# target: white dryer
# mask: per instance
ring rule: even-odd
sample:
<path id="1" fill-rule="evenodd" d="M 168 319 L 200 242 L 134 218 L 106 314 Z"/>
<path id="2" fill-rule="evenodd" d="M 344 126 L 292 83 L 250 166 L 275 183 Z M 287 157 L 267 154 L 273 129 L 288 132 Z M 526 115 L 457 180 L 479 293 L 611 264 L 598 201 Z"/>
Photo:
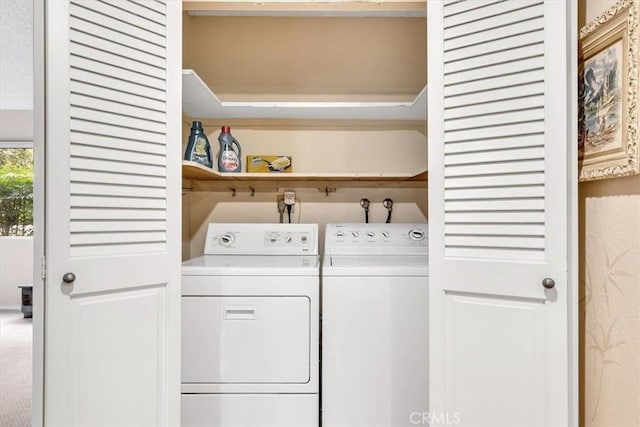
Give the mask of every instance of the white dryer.
<path id="1" fill-rule="evenodd" d="M 317 426 L 319 422 L 319 267 L 317 224 L 209 224 L 205 245 L 205 255 L 185 262 L 182 269 L 182 426 Z"/>
<path id="2" fill-rule="evenodd" d="M 328 427 L 412 426 L 421 423 L 428 410 L 428 252 L 427 224 L 345 224 L 327 225 L 322 277 L 322 425 Z"/>

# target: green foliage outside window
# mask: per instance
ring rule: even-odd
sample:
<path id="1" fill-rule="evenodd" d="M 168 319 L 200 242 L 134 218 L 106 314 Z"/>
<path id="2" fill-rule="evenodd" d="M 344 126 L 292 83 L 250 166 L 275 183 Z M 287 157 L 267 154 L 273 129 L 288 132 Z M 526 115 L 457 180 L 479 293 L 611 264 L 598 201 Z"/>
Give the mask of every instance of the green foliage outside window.
<path id="1" fill-rule="evenodd" d="M 29 236 L 33 234 L 33 150 L 17 148 L 11 149 L 0 149 L 0 236 Z"/>

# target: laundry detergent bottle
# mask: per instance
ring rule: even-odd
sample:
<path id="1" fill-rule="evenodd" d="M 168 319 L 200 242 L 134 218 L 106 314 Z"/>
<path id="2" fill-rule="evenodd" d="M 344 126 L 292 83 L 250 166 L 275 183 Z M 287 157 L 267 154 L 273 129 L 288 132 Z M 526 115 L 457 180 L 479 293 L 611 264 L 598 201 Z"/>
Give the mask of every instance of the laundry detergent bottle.
<path id="1" fill-rule="evenodd" d="M 229 126 L 222 126 L 221 133 L 218 139 L 220 146 L 220 151 L 218 155 L 218 168 L 219 172 L 241 172 L 241 148 L 237 140 L 231 135 Z"/>
<path id="2" fill-rule="evenodd" d="M 192 124 L 191 131 L 185 153 L 184 160 L 196 162 L 204 166 L 211 168 L 213 167 L 212 155 L 211 150 L 211 146 L 204 132 L 201 121 L 194 121 Z"/>

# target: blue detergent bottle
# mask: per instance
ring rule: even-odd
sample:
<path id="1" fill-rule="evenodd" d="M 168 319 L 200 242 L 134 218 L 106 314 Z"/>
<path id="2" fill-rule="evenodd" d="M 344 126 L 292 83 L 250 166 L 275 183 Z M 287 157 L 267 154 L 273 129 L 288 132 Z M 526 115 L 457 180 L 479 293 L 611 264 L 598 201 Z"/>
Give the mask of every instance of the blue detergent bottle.
<path id="1" fill-rule="evenodd" d="M 192 124 L 191 131 L 185 153 L 184 160 L 193 161 L 210 168 L 213 166 L 211 150 L 211 146 L 204 132 L 201 121 L 193 121 Z"/>

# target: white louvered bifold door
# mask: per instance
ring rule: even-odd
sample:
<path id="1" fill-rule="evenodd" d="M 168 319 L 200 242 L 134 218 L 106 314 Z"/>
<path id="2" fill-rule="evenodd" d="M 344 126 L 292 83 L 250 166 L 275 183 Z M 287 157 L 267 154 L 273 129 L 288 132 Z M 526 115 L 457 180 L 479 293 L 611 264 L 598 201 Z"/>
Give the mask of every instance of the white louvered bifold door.
<path id="1" fill-rule="evenodd" d="M 577 301 L 573 272 L 576 185 L 575 112 L 576 2 L 531 0 L 475 1 L 434 1 L 428 3 L 429 121 L 430 320 L 430 396 L 432 425 L 443 425 L 454 419 L 467 426 L 535 426 L 568 425 L 575 422 L 574 331 Z M 553 279 L 554 287 L 548 290 L 542 283 L 545 278 Z"/>
<path id="2" fill-rule="evenodd" d="M 152 0 L 58 0 L 45 2 L 46 54 L 46 83 L 45 87 L 46 207 L 45 424 L 53 426 L 147 426 L 179 424 L 180 280 L 181 219 L 180 215 L 181 101 L 181 2 Z"/>

